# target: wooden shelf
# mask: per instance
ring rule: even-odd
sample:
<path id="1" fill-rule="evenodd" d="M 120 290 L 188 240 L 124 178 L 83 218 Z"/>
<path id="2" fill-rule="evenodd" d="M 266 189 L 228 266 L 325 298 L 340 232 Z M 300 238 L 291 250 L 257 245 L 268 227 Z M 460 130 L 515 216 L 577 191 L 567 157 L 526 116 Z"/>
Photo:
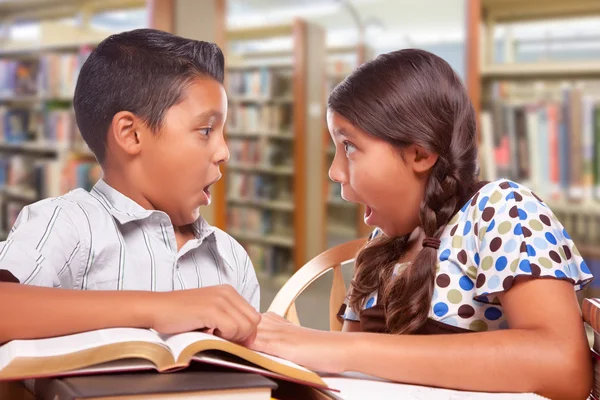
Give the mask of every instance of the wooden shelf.
<path id="1" fill-rule="evenodd" d="M 7 96 L 0 96 L 0 103 L 16 103 L 20 104 L 27 103 L 38 103 L 54 101 L 67 102 L 72 102 L 74 98 L 67 96 L 49 96 L 27 95 L 11 95 Z"/>
<path id="2" fill-rule="evenodd" d="M 357 231 L 355 226 L 351 226 L 339 224 L 333 224 L 329 223 L 327 226 L 327 233 L 331 235 L 344 237 L 351 238 L 357 238 Z"/>
<path id="3" fill-rule="evenodd" d="M 88 42 L 75 43 L 77 42 L 48 45 L 31 45 L 9 48 L 0 49 L 0 58 L 28 58 L 37 57 L 45 53 L 62 52 L 62 53 L 69 52 L 77 52 L 83 47 L 88 47 L 86 46 L 94 47 L 98 45 L 99 41 L 86 41 Z"/>
<path id="4" fill-rule="evenodd" d="M 278 211 L 283 211 L 294 212 L 294 204 L 290 201 L 267 200 L 257 199 L 246 199 L 230 197 L 226 200 L 231 204 L 261 208 L 273 210 Z"/>
<path id="5" fill-rule="evenodd" d="M 226 129 L 226 136 L 234 138 L 243 138 L 254 139 L 263 137 L 275 140 L 287 140 L 291 141 L 295 139 L 293 133 L 286 132 L 268 131 L 262 131 L 250 132 L 246 131 Z"/>
<path id="6" fill-rule="evenodd" d="M 0 193 L 4 196 L 11 199 L 31 203 L 37 201 L 38 199 L 37 193 L 33 189 L 26 187 L 16 186 L 12 186 L 8 185 L 0 188 Z"/>
<path id="7" fill-rule="evenodd" d="M 291 166 L 266 166 L 245 164 L 233 163 L 227 163 L 227 168 L 231 170 L 237 170 L 255 173 L 259 173 L 275 175 L 288 176 L 294 176 L 294 168 Z"/>
<path id="8" fill-rule="evenodd" d="M 578 61 L 575 62 L 537 63 L 521 63 L 490 65 L 483 67 L 481 71 L 482 79 L 491 80 L 542 80 L 546 79 L 593 78 L 600 78 L 600 62 Z"/>
<path id="9" fill-rule="evenodd" d="M 357 207 L 357 203 L 352 203 L 341 199 L 339 200 L 334 200 L 330 199 L 328 200 L 327 201 L 327 205 L 331 207 L 336 207 L 350 209 L 354 209 Z"/>
<path id="10" fill-rule="evenodd" d="M 483 14 L 489 19 L 493 21 L 502 23 L 506 22 L 529 21 L 547 19 L 581 17 L 600 14 L 600 3 L 596 0 L 541 0 L 533 1 L 511 0 L 482 0 Z"/>
<path id="11" fill-rule="evenodd" d="M 247 103 L 270 104 L 292 104 L 294 99 L 293 100 L 293 96 L 269 97 L 254 96 L 236 95 L 232 95 L 228 98 L 230 102 L 239 103 Z"/>
<path id="12" fill-rule="evenodd" d="M 265 235 L 250 233 L 244 233 L 233 230 L 230 230 L 229 233 L 239 241 L 244 241 L 253 242 L 265 245 L 282 247 L 285 248 L 294 248 L 294 239 L 290 237 L 286 237 L 274 235 Z"/>
<path id="13" fill-rule="evenodd" d="M 36 141 L 34 142 L 12 143 L 0 142 L 0 153 L 5 153 L 22 155 L 26 155 L 38 157 L 55 157 L 59 150 L 58 146 L 53 143 L 38 142 Z"/>

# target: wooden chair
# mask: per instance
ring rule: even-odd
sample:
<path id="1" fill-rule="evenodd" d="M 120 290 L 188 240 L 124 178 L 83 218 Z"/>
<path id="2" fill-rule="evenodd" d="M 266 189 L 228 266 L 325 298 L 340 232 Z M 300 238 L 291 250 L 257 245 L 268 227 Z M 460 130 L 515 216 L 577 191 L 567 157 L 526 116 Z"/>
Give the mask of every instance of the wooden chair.
<path id="1" fill-rule="evenodd" d="M 354 261 L 357 253 L 360 249 L 367 242 L 367 238 L 360 238 L 342 244 L 327 250 L 315 257 L 299 269 L 284 285 L 276 295 L 268 310 L 282 316 L 290 321 L 299 325 L 299 321 L 295 306 L 295 300 L 306 288 L 329 270 L 333 270 L 333 281 L 330 294 L 329 311 L 330 331 L 340 331 L 342 327 L 336 315 L 345 298 L 347 292 L 342 273 L 342 264 Z"/>

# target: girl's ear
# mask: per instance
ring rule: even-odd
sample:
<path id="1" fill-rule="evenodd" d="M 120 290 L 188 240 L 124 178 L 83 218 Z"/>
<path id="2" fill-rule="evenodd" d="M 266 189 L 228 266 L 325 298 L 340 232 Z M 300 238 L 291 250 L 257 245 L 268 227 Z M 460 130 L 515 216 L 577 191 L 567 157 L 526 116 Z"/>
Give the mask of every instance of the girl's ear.
<path id="1" fill-rule="evenodd" d="M 417 145 L 412 145 L 406 150 L 411 166 L 415 173 L 420 174 L 427 172 L 434 166 L 438 158 L 438 154 L 437 154 Z"/>

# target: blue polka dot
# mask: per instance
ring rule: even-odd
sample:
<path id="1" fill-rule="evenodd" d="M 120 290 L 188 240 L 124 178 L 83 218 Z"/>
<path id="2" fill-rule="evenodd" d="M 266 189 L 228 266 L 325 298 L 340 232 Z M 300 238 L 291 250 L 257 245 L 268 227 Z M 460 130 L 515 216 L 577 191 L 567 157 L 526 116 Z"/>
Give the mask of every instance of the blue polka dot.
<path id="1" fill-rule="evenodd" d="M 501 310 L 495 307 L 490 307 L 485 310 L 484 314 L 486 319 L 494 321 L 499 319 L 502 315 L 502 314 Z"/>
<path id="2" fill-rule="evenodd" d="M 478 206 L 480 211 L 483 211 L 485 208 L 489 199 L 489 197 L 487 196 L 483 196 L 480 201 Z"/>
<path id="3" fill-rule="evenodd" d="M 432 302 L 435 302 L 438 297 L 438 290 L 436 290 L 434 289 L 432 297 Z"/>
<path id="4" fill-rule="evenodd" d="M 533 242 L 536 248 L 543 250 L 548 248 L 548 242 L 545 240 L 539 237 L 536 237 Z"/>
<path id="5" fill-rule="evenodd" d="M 468 203 L 465 203 L 461 209 L 462 212 L 464 213 L 467 209 L 470 203 L 471 202 L 466 202 Z"/>
<path id="6" fill-rule="evenodd" d="M 554 235 L 551 234 L 553 233 L 547 232 L 545 235 L 547 241 L 554 245 L 558 244 L 557 243 L 557 241 Z"/>
<path id="7" fill-rule="evenodd" d="M 570 274 L 571 277 L 577 277 L 579 274 L 579 267 L 574 263 L 570 263 L 568 266 L 568 267 Z"/>
<path id="8" fill-rule="evenodd" d="M 518 211 L 519 219 L 522 220 L 526 220 L 527 218 L 527 213 L 523 210 L 519 208 Z"/>
<path id="9" fill-rule="evenodd" d="M 444 261 L 448 260 L 451 253 L 450 249 L 445 249 L 440 255 L 440 261 Z"/>
<path id="10" fill-rule="evenodd" d="M 536 203 L 532 202 L 533 201 L 529 201 L 525 203 L 524 207 L 527 211 L 531 213 L 535 213 L 536 212 L 538 207 L 537 207 Z"/>
<path id="11" fill-rule="evenodd" d="M 457 319 L 453 317 L 447 317 L 449 318 L 445 318 L 439 322 L 442 322 L 449 325 L 455 326 L 459 326 L 458 323 Z"/>
<path id="12" fill-rule="evenodd" d="M 448 305 L 442 302 L 439 302 L 435 304 L 433 308 L 434 314 L 439 317 L 444 316 L 448 311 Z"/>
<path id="13" fill-rule="evenodd" d="M 465 224 L 463 231 L 463 235 L 466 236 L 470 231 L 472 226 L 470 221 L 467 221 Z"/>
<path id="14" fill-rule="evenodd" d="M 448 269 L 449 273 L 453 274 L 454 275 L 463 274 L 463 270 L 457 265 L 454 263 L 450 263 Z"/>
<path id="15" fill-rule="evenodd" d="M 459 284 L 462 289 L 466 291 L 469 291 L 473 289 L 474 285 L 473 281 L 467 276 L 462 276 L 459 281 Z"/>
<path id="16" fill-rule="evenodd" d="M 564 272 L 560 270 L 556 270 L 555 272 L 555 276 L 559 278 L 565 278 L 567 277 L 565 273 Z"/>
<path id="17" fill-rule="evenodd" d="M 365 305 L 365 309 L 367 309 L 373 307 L 375 300 L 374 296 L 373 298 L 372 296 L 367 302 Z"/>
<path id="18" fill-rule="evenodd" d="M 518 190 L 519 186 L 519 185 L 511 181 L 507 181 L 507 183 L 508 183 L 510 187 L 515 188 L 517 188 Z"/>
<path id="19" fill-rule="evenodd" d="M 493 275 L 488 281 L 488 285 L 489 289 L 493 289 L 491 290 L 498 288 L 500 284 L 500 277 L 497 275 Z"/>
<path id="20" fill-rule="evenodd" d="M 487 246 L 487 238 L 485 235 L 482 240 L 480 242 L 479 248 L 486 248 Z"/>
<path id="21" fill-rule="evenodd" d="M 497 210 L 496 215 L 500 215 L 504 214 L 507 208 L 508 203 L 504 202 L 506 203 L 502 203 L 502 204 Z"/>
<path id="22" fill-rule="evenodd" d="M 508 321 L 507 320 L 503 320 L 499 325 L 499 329 L 509 329 Z"/>
<path id="23" fill-rule="evenodd" d="M 490 302 L 489 298 L 486 296 L 489 296 L 489 294 L 488 292 L 484 292 L 479 296 L 477 296 L 476 300 L 482 303 L 489 304 Z"/>
<path id="24" fill-rule="evenodd" d="M 503 271 L 506 267 L 508 263 L 507 259 L 505 256 L 501 256 L 496 260 L 495 267 L 497 271 Z"/>
<path id="25" fill-rule="evenodd" d="M 474 260 L 477 266 L 481 265 L 480 264 L 480 258 L 479 253 L 475 253 L 474 258 Z"/>
<path id="26" fill-rule="evenodd" d="M 591 272 L 588 267 L 584 260 L 582 261 L 580 265 L 580 270 L 586 274 L 591 274 Z"/>
<path id="27" fill-rule="evenodd" d="M 562 241 L 565 238 L 562 231 L 560 230 L 554 230 L 553 233 L 555 237 L 558 241 Z"/>
<path id="28" fill-rule="evenodd" d="M 471 252 L 475 250 L 475 239 L 473 236 L 469 236 L 466 240 L 465 242 L 465 246 L 466 250 L 471 251 Z"/>
<path id="29" fill-rule="evenodd" d="M 571 240 L 571 239 L 567 231 L 565 230 L 567 229 L 563 229 L 563 233 L 564 237 L 570 240 Z"/>
<path id="30" fill-rule="evenodd" d="M 448 245 L 451 239 L 451 237 L 450 236 L 446 236 L 441 239 L 440 246 L 441 249 L 444 249 L 449 246 Z"/>
<path id="31" fill-rule="evenodd" d="M 504 246 L 504 251 L 508 253 L 510 253 L 516 250 L 517 248 L 517 241 L 514 239 L 510 239 Z"/>
<path id="32" fill-rule="evenodd" d="M 494 229 L 495 225 L 495 220 L 492 220 L 487 228 L 486 232 L 490 232 Z"/>
<path id="33" fill-rule="evenodd" d="M 513 191 L 511 191 L 505 198 L 506 200 L 510 200 L 515 199 L 515 195 Z"/>
<path id="34" fill-rule="evenodd" d="M 528 256 L 536 256 L 536 252 L 533 246 L 529 245 L 526 245 L 527 252 Z"/>
<path id="35" fill-rule="evenodd" d="M 517 224 L 514 229 L 513 233 L 516 235 L 522 235 L 523 233 L 522 227 L 520 223 L 517 223 Z"/>
<path id="36" fill-rule="evenodd" d="M 529 260 L 522 260 L 519 264 L 519 269 L 520 269 L 525 272 L 529 273 L 531 272 L 531 268 Z"/>

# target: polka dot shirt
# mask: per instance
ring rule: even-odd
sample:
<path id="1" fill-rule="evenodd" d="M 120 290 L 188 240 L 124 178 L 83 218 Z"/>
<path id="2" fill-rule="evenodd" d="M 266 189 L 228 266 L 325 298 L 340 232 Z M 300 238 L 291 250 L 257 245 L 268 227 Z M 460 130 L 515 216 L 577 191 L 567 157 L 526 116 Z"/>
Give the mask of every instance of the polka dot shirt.
<path id="1" fill-rule="evenodd" d="M 510 289 L 516 277 L 521 276 L 551 278 L 565 280 L 573 284 L 575 290 L 579 290 L 593 279 L 589 269 L 566 231 L 547 205 L 528 189 L 511 181 L 502 179 L 487 184 L 470 199 L 450 221 L 441 236 L 434 289 L 429 318 L 453 326 L 474 331 L 498 330 L 509 328 L 496 294 Z M 345 319 L 359 321 L 357 314 L 348 307 L 344 315 Z M 365 302 L 365 309 L 377 304 L 377 292 Z M 379 235 L 380 231 L 376 229 L 370 238 Z M 395 275 L 403 265 L 396 265 Z"/>

